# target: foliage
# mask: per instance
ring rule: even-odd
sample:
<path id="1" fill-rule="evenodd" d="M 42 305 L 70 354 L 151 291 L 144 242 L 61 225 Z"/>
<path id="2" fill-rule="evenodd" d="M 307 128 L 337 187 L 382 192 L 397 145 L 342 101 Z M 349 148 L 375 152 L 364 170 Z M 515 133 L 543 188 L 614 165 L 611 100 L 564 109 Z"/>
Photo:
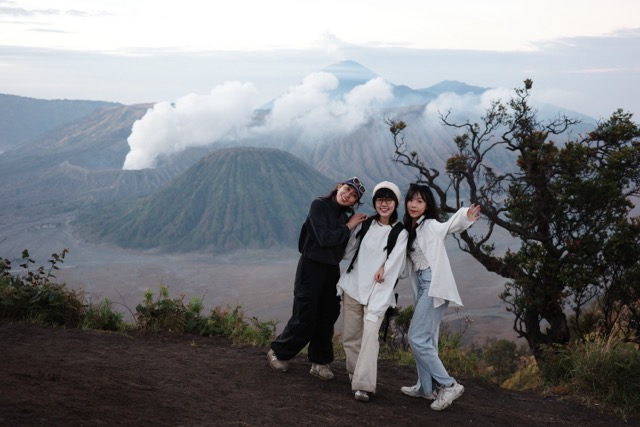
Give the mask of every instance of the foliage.
<path id="1" fill-rule="evenodd" d="M 381 329 L 381 339 L 391 353 L 394 349 L 405 350 L 410 350 L 408 339 L 408 333 L 410 322 L 414 312 L 414 306 L 412 305 L 405 308 L 396 307 L 391 316 L 383 322 Z M 386 327 L 386 338 L 384 337 L 385 329 Z"/>
<path id="2" fill-rule="evenodd" d="M 135 317 L 138 328 L 156 331 L 161 330 L 172 332 L 188 332 L 187 317 L 192 318 L 199 315 L 197 304 L 194 310 L 188 310 L 183 301 L 184 297 L 183 293 L 179 298 L 171 299 L 169 295 L 169 291 L 167 286 L 161 285 L 160 288 L 158 298 L 154 301 L 152 289 L 145 289 L 143 303 L 136 306 L 136 313 Z M 193 323 L 188 326 L 193 327 Z"/>
<path id="3" fill-rule="evenodd" d="M 27 249 L 22 252 L 20 267 L 23 269 L 22 274 L 11 274 L 11 261 L 0 257 L 0 318 L 15 320 L 25 320 L 52 325 L 66 325 L 74 327 L 80 323 L 83 307 L 80 294 L 73 290 L 67 290 L 64 284 L 57 284 L 51 280 L 55 278 L 53 271 L 59 269 L 58 264 L 63 263 L 68 250 L 64 249 L 60 254 L 53 253 L 49 261 L 50 265 L 48 269 L 42 266 L 34 270 L 30 268 L 36 263 L 30 256 Z"/>
<path id="4" fill-rule="evenodd" d="M 224 336 L 230 338 L 233 342 L 257 345 L 266 345 L 274 338 L 276 326 L 274 321 L 261 322 L 255 316 L 248 324 L 239 305 L 233 309 L 229 307 L 223 308 L 217 307 L 213 309 L 208 317 L 202 315 L 203 306 L 202 299 L 198 297 L 193 297 L 188 304 L 184 304 L 185 295 L 181 294 L 178 298 L 170 298 L 168 286 L 161 285 L 157 299 L 153 300 L 153 292 L 147 288 L 144 293 L 144 302 L 136 307 L 136 320 L 138 328 L 156 331 L 164 331 L 195 334 L 205 336 Z"/>
<path id="5" fill-rule="evenodd" d="M 531 390 L 542 389 L 544 386 L 543 378 L 535 359 L 533 356 L 526 356 L 519 359 L 519 369 L 510 377 L 501 383 L 500 386 L 507 389 L 518 390 Z"/>
<path id="6" fill-rule="evenodd" d="M 501 384 L 515 373 L 519 367 L 519 360 L 523 355 L 519 352 L 515 343 L 505 339 L 499 339 L 488 337 L 483 347 L 478 347 L 474 344 L 472 347 L 472 352 L 477 355 L 482 362 L 483 370 L 485 376 L 494 383 Z"/>
<path id="7" fill-rule="evenodd" d="M 547 385 L 567 388 L 576 395 L 604 402 L 624 414 L 637 409 L 640 404 L 637 391 L 640 386 L 640 351 L 635 343 L 622 341 L 619 334 L 589 335 L 584 342 L 575 341 L 566 347 L 549 346 L 545 348 L 545 363 L 540 372 L 535 362 L 523 356 L 524 350 L 515 350 L 515 344 L 502 340 L 489 339 L 483 347 L 462 348 L 462 337 L 472 322 L 465 316 L 460 321 L 442 325 L 439 344 L 440 356 L 448 370 L 454 375 L 462 377 L 479 377 L 490 366 L 495 374 L 488 377 L 497 382 L 517 365 L 519 370 L 501 385 L 512 388 L 539 388 L 542 377 Z M 0 258 L 0 320 L 24 320 L 60 326 L 113 331 L 128 329 L 122 319 L 122 314 L 114 311 L 110 300 L 106 299 L 100 304 L 86 304 L 81 295 L 52 282 L 54 267 L 61 263 L 68 251 L 64 250 L 61 254 L 52 256 L 49 271 L 39 268 L 29 274 L 29 268 L 34 262 L 24 250 L 22 261 L 23 274 L 11 274 L 11 260 Z M 234 343 L 267 346 L 275 336 L 276 322 L 261 322 L 256 317 L 245 321 L 241 307 L 214 308 L 208 316 L 201 314 L 204 308 L 201 297 L 193 297 L 186 305 L 182 294 L 177 298 L 171 298 L 167 286 L 161 285 L 157 299 L 150 289 L 145 290 L 143 303 L 136 308 L 137 329 L 142 329 L 227 337 Z M 413 311 L 413 305 L 405 308 L 399 307 L 391 318 L 387 340 L 381 343 L 380 357 L 404 365 L 416 365 L 406 338 Z M 337 334 L 334 343 L 336 358 L 345 358 L 340 338 Z"/>
<path id="8" fill-rule="evenodd" d="M 261 321 L 256 317 L 251 318 L 249 323 L 246 322 L 241 308 L 238 306 L 232 309 L 228 306 L 225 308 L 216 307 L 211 313 L 208 319 L 208 325 L 211 327 L 214 334 L 226 336 L 230 337 L 234 342 L 261 346 L 267 346 L 275 337 L 276 325 L 276 321 Z"/>
<path id="9" fill-rule="evenodd" d="M 67 289 L 65 284 L 54 283 L 55 276 L 53 272 L 59 269 L 69 251 L 66 247 L 59 254 L 53 253 L 49 261 L 48 270 L 43 266 L 33 269 L 35 262 L 30 256 L 28 250 L 24 250 L 21 255 L 20 266 L 23 272 L 15 274 L 11 273 L 12 260 L 0 258 L 0 319 L 27 321 L 49 325 L 109 330 L 121 330 L 124 326 L 123 317 L 121 313 L 114 312 L 111 308 L 111 301 L 105 300 L 99 307 L 86 303 L 83 292 Z"/>
<path id="10" fill-rule="evenodd" d="M 451 374 L 463 377 L 471 377 L 476 376 L 479 370 L 479 360 L 474 354 L 464 350 L 462 346 L 462 338 L 465 330 L 454 331 L 450 330 L 446 324 L 442 324 L 440 329 L 439 344 L 439 355 L 443 363 Z"/>
<path id="11" fill-rule="evenodd" d="M 543 346 L 569 343 L 570 333 L 566 312 L 570 309 L 576 319 L 574 331 L 583 337 L 590 332 L 581 318 L 586 308 L 596 300 L 600 303 L 606 330 L 611 330 L 622 312 L 628 312 L 634 320 L 626 325 L 628 333 L 638 335 L 640 303 L 640 220 L 630 217 L 632 198 L 640 195 L 640 128 L 632 120 L 632 115 L 619 110 L 580 140 L 559 140 L 579 122 L 562 115 L 542 123 L 529 101 L 532 82 L 528 79 L 508 103 L 493 102 L 479 123 L 452 123 L 448 113 L 440 116 L 443 125 L 460 132 L 454 139 L 455 147 L 443 170 L 425 166 L 415 149 L 410 150 L 404 138 L 406 122 L 388 121 L 395 145 L 395 161 L 418 171 L 422 182 L 434 191 L 443 212 L 449 214 L 456 211 L 467 196 L 471 203 L 479 204 L 486 219 L 486 227 L 478 226 L 459 234 L 459 246 L 490 270 L 509 280 L 500 296 L 514 316 L 513 329 L 527 341 L 536 358 L 541 359 Z M 505 247 L 501 256 L 496 252 L 496 240 L 505 232 L 514 238 L 520 249 Z M 495 159 L 505 157 L 512 160 L 511 170 L 495 170 Z"/>
<path id="12" fill-rule="evenodd" d="M 59 269 L 69 251 L 65 248 L 60 254 L 52 253 L 49 268 L 40 267 L 33 270 L 34 261 L 27 250 L 23 251 L 20 266 L 24 271 L 20 274 L 11 273 L 12 260 L 0 257 L 0 319 L 9 320 L 28 321 L 49 325 L 118 331 L 128 328 L 123 319 L 123 314 L 113 310 L 111 301 L 107 298 L 98 304 L 87 303 L 82 292 L 67 289 L 65 284 L 54 283 L 55 276 L 53 272 Z M 135 319 L 140 330 L 168 331 L 204 335 L 228 336 L 233 342 L 257 345 L 266 345 L 275 335 L 275 321 L 262 322 L 256 318 L 245 320 L 241 308 L 214 308 L 208 317 L 202 315 L 203 303 L 201 297 L 193 297 L 185 306 L 184 295 L 171 299 L 167 286 L 161 286 L 158 298 L 154 300 L 153 292 L 147 288 L 144 294 L 144 302 L 137 306 Z"/>
<path id="13" fill-rule="evenodd" d="M 593 334 L 583 341 L 573 341 L 570 345 L 562 347 L 556 345 L 545 348 L 545 363 L 540 366 L 545 382 L 552 385 L 560 385 L 576 395 L 585 396 L 589 399 L 605 403 L 623 412 L 637 411 L 640 407 L 640 351 L 636 344 L 597 334 Z"/>
<path id="14" fill-rule="evenodd" d="M 439 355 L 447 369 L 459 376 L 474 376 L 478 370 L 478 358 L 472 353 L 464 350 L 462 344 L 462 338 L 471 323 L 468 317 L 461 318 L 459 330 L 454 331 L 446 324 L 442 324 L 439 339 Z M 395 360 L 398 364 L 415 366 L 415 361 L 408 342 L 408 333 L 410 322 L 414 312 L 414 305 L 405 308 L 397 307 L 390 319 L 386 340 L 383 339 L 383 332 L 381 327 L 380 359 Z"/>
<path id="15" fill-rule="evenodd" d="M 98 305 L 94 305 L 90 304 L 87 308 L 81 321 L 81 326 L 83 329 L 92 330 L 119 331 L 125 329 L 126 327 L 123 314 L 112 309 L 112 302 L 108 299 L 104 299 L 102 303 Z"/>

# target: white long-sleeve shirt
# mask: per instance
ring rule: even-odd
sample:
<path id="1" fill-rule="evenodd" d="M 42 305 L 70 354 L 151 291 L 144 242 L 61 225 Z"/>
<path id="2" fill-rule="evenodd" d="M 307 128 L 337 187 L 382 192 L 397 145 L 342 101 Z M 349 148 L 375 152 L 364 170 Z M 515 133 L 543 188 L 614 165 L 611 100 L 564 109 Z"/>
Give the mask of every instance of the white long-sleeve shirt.
<path id="1" fill-rule="evenodd" d="M 395 306 L 395 300 L 393 296 L 394 286 L 405 263 L 408 234 L 406 230 L 401 231 L 394 247 L 388 258 L 386 250 L 388 236 L 393 225 L 383 225 L 374 220 L 363 239 L 353 268 L 349 274 L 345 271 L 341 276 L 337 285 L 338 296 L 346 293 L 361 304 L 367 306 L 368 312 L 366 319 L 375 322 L 384 315 L 389 306 Z M 347 246 L 344 258 L 351 259 L 355 253 L 359 240 L 356 236 L 361 226 L 360 224 L 352 233 Z M 384 282 L 378 284 L 374 278 L 375 274 L 384 264 Z"/>
<path id="2" fill-rule="evenodd" d="M 467 214 L 468 208 L 460 208 L 449 220 L 443 223 L 433 219 L 426 219 L 417 227 L 415 243 L 424 254 L 431 268 L 432 278 L 428 295 L 434 298 L 434 306 L 440 306 L 447 300 L 461 306 L 463 305 L 459 294 L 445 246 L 445 239 L 448 234 L 461 232 L 471 226 L 474 222 L 468 219 Z M 417 280 L 415 271 L 411 271 L 411 283 L 414 293 L 414 299 L 417 294 Z"/>

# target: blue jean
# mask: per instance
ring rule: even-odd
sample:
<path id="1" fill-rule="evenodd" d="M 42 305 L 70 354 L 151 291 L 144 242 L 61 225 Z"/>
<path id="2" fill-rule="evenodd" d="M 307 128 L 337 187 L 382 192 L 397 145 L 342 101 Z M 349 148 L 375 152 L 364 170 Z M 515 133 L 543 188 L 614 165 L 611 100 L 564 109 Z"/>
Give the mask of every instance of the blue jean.
<path id="1" fill-rule="evenodd" d="M 449 304 L 449 300 L 439 307 L 434 307 L 434 299 L 428 295 L 431 282 L 431 269 L 417 271 L 418 293 L 414 312 L 408 333 L 409 343 L 415 358 L 418 375 L 418 391 L 425 395 L 430 395 L 433 390 L 433 381 L 446 386 L 453 384 L 455 380 L 447 372 L 438 354 L 438 346 L 440 323 Z"/>

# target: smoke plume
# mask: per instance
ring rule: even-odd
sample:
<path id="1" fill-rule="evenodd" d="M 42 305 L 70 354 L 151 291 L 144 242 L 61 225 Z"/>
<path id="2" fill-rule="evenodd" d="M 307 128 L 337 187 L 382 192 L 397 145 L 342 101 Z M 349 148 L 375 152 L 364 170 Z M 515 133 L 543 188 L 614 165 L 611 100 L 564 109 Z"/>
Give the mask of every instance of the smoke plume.
<path id="1" fill-rule="evenodd" d="M 135 122 L 128 140 L 130 151 L 126 157 L 123 169 L 136 169 L 153 168 L 159 156 L 179 152 L 189 147 L 205 146 L 232 134 L 238 137 L 276 132 L 285 133 L 295 133 L 301 142 L 352 132 L 367 122 L 375 112 L 375 108 L 393 97 L 392 86 L 381 78 L 375 78 L 342 94 L 335 92 L 340 82 L 332 73 L 320 72 L 308 75 L 300 85 L 292 87 L 283 95 L 275 100 L 271 109 L 260 126 L 249 126 L 256 108 L 257 91 L 253 84 L 234 82 L 217 87 L 208 95 L 188 95 L 179 99 L 173 104 L 166 102 L 156 104 L 139 120 Z"/>
<path id="2" fill-rule="evenodd" d="M 157 103 L 139 120 L 134 123 L 131 134 L 128 139 L 130 150 L 124 162 L 123 169 L 142 169 L 154 167 L 158 156 L 180 152 L 188 147 L 195 147 L 208 145 L 224 135 L 235 129 L 244 127 L 249 121 L 256 106 L 255 100 L 257 93 L 255 86 L 250 83 L 229 82 L 215 88 L 207 95 L 190 94 L 178 99 L 172 104 L 168 102 Z"/>

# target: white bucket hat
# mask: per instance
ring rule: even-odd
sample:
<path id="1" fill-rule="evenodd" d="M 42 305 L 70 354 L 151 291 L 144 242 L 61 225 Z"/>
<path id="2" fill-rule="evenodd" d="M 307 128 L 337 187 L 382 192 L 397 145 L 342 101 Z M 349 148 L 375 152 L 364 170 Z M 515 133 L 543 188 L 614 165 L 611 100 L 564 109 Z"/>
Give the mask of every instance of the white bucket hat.
<path id="1" fill-rule="evenodd" d="M 395 184 L 391 182 L 387 181 L 384 181 L 379 183 L 374 187 L 373 194 L 373 198 L 375 198 L 376 193 L 381 189 L 386 189 L 390 190 L 395 194 L 397 201 L 397 203 L 399 203 L 401 199 L 401 193 L 398 186 Z"/>

